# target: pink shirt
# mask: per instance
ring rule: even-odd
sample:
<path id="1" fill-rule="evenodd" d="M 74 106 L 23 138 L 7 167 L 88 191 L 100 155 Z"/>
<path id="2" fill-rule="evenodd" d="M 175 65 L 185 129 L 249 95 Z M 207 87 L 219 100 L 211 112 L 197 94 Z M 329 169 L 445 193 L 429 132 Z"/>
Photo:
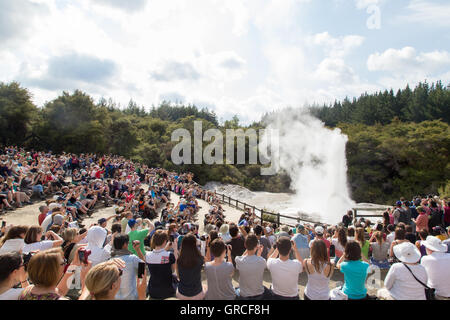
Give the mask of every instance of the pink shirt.
<path id="1" fill-rule="evenodd" d="M 428 231 L 428 214 L 424 213 L 420 213 L 416 220 L 416 231 L 418 232 L 424 229 Z"/>

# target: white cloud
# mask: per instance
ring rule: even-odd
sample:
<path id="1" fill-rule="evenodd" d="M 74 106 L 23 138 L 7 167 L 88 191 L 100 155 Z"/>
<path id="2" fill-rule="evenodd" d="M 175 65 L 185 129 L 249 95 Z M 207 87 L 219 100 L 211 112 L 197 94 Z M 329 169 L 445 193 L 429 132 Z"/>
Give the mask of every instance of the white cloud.
<path id="1" fill-rule="evenodd" d="M 411 0 L 407 7 L 409 11 L 407 15 L 402 15 L 398 18 L 400 22 L 415 23 L 422 23 L 434 26 L 450 27 L 450 3 L 447 1 L 439 3 L 423 0 Z"/>
<path id="2" fill-rule="evenodd" d="M 327 32 L 316 34 L 307 38 L 307 41 L 309 44 L 323 46 L 325 53 L 332 57 L 344 57 L 354 50 L 355 48 L 360 47 L 363 43 L 365 39 L 364 37 L 357 35 L 351 35 L 338 37 L 334 38 Z"/>

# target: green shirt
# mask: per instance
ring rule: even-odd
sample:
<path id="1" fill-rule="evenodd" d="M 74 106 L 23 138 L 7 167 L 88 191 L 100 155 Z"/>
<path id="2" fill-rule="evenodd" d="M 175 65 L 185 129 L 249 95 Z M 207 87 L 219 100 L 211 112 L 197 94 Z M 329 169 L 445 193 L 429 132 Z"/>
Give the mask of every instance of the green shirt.
<path id="1" fill-rule="evenodd" d="M 135 240 L 139 240 L 140 242 L 140 249 L 143 255 L 145 255 L 144 239 L 146 238 L 149 232 L 149 229 L 144 229 L 142 230 L 136 230 L 132 231 L 128 234 L 129 238 L 129 243 L 128 250 L 134 254 L 138 255 L 137 254 L 133 247 L 133 241 Z"/>

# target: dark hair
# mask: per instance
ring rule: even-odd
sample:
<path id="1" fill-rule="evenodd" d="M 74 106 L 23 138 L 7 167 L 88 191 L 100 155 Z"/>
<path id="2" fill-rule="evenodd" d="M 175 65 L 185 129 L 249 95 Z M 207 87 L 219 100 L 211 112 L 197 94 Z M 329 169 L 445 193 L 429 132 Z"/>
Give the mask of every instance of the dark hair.
<path id="1" fill-rule="evenodd" d="M 157 230 L 153 235 L 151 241 L 151 245 L 152 249 L 154 249 L 159 246 L 163 245 L 165 241 L 168 241 L 169 237 L 167 232 L 164 230 Z"/>
<path id="2" fill-rule="evenodd" d="M 338 230 L 338 243 L 342 245 L 345 248 L 346 245 L 348 240 L 347 239 L 347 232 L 345 228 L 344 227 L 340 227 Z"/>
<path id="3" fill-rule="evenodd" d="M 395 230 L 395 240 L 405 240 L 405 234 L 406 232 L 404 228 L 398 227 Z"/>
<path id="4" fill-rule="evenodd" d="M 245 248 L 248 250 L 254 250 L 258 245 L 258 239 L 256 235 L 252 233 L 249 233 L 245 240 Z"/>
<path id="5" fill-rule="evenodd" d="M 232 225 L 230 225 L 229 230 L 230 236 L 234 238 L 235 237 L 237 236 L 239 232 L 239 228 L 234 224 Z"/>
<path id="6" fill-rule="evenodd" d="M 406 224 L 402 222 L 401 222 L 397 224 L 396 227 L 397 228 L 402 228 L 404 231 L 406 228 Z"/>
<path id="7" fill-rule="evenodd" d="M 390 233 L 394 231 L 395 231 L 395 226 L 391 224 L 390 223 L 387 227 L 387 229 Z"/>
<path id="8" fill-rule="evenodd" d="M 125 244 L 129 243 L 129 236 L 126 234 L 120 234 L 114 237 L 114 239 L 113 244 L 115 249 L 118 250 L 122 249 Z"/>
<path id="9" fill-rule="evenodd" d="M 323 266 L 324 266 L 329 263 L 328 254 L 326 245 L 324 241 L 313 241 L 311 247 L 311 262 L 315 269 L 318 273 L 321 272 Z"/>
<path id="10" fill-rule="evenodd" d="M 349 237 L 354 237 L 355 235 L 355 228 L 353 227 L 349 227 L 347 231 Z"/>
<path id="11" fill-rule="evenodd" d="M 2 282 L 6 280 L 12 272 L 18 269 L 19 269 L 22 264 L 23 261 L 22 256 L 19 252 L 8 252 L 10 253 L 1 254 L 0 257 L 0 282 Z"/>
<path id="12" fill-rule="evenodd" d="M 0 247 L 8 240 L 21 238 L 20 235 L 25 235 L 27 232 L 29 228 L 28 226 L 18 225 L 20 226 L 15 226 L 11 227 L 4 237 L 0 240 Z"/>
<path id="13" fill-rule="evenodd" d="M 428 236 L 429 234 L 427 230 L 425 229 L 421 229 L 423 230 L 419 231 L 419 233 L 418 233 L 421 239 L 425 240 Z"/>
<path id="14" fill-rule="evenodd" d="M 203 258 L 197 247 L 197 239 L 193 233 L 189 233 L 184 236 L 181 245 L 180 254 L 177 260 L 178 267 L 189 268 L 193 268 L 201 262 Z"/>
<path id="15" fill-rule="evenodd" d="M 121 233 L 122 229 L 122 227 L 120 223 L 114 223 L 111 228 L 111 232 L 113 233 L 118 232 L 116 233 Z"/>
<path id="16" fill-rule="evenodd" d="M 211 254 L 215 257 L 220 257 L 226 249 L 225 243 L 224 243 L 222 239 L 218 238 L 211 242 L 210 248 Z"/>
<path id="17" fill-rule="evenodd" d="M 43 232 L 43 231 L 42 227 L 38 226 L 31 226 L 28 230 L 25 236 L 24 241 L 27 244 L 31 244 L 39 241 L 41 240 L 36 240 L 38 234 Z"/>
<path id="18" fill-rule="evenodd" d="M 345 260 L 356 261 L 357 261 L 361 260 L 362 256 L 361 255 L 361 247 L 359 243 L 355 241 L 348 241 L 346 247 L 345 245 L 345 250 L 344 254 Z"/>
<path id="19" fill-rule="evenodd" d="M 283 237 L 279 237 L 276 244 L 279 252 L 281 256 L 287 256 L 290 252 L 292 246 L 291 241 L 289 237 L 281 236 Z"/>
<path id="20" fill-rule="evenodd" d="M 255 235 L 257 235 L 258 236 L 262 234 L 263 230 L 262 226 L 261 225 L 257 225 L 253 228 Z"/>
<path id="21" fill-rule="evenodd" d="M 406 233 L 412 233 L 413 231 L 413 227 L 410 225 L 406 225 L 405 229 Z"/>

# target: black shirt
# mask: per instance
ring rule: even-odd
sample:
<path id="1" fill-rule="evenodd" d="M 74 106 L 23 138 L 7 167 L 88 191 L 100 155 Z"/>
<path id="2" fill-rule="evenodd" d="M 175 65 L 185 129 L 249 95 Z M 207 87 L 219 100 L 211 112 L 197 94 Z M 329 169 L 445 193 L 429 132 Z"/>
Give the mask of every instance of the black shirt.
<path id="1" fill-rule="evenodd" d="M 192 297 L 198 295 L 203 290 L 202 286 L 201 277 L 201 272 L 204 262 L 203 258 L 192 268 L 186 268 L 178 266 L 178 269 L 180 281 L 178 287 L 179 292 L 183 295 L 188 297 Z"/>
<path id="2" fill-rule="evenodd" d="M 245 240 L 244 239 L 240 234 L 238 237 L 231 240 L 230 245 L 232 246 L 231 255 L 233 264 L 235 267 L 235 257 L 238 256 L 243 256 L 241 255 L 245 252 L 245 248 L 244 244 Z"/>

